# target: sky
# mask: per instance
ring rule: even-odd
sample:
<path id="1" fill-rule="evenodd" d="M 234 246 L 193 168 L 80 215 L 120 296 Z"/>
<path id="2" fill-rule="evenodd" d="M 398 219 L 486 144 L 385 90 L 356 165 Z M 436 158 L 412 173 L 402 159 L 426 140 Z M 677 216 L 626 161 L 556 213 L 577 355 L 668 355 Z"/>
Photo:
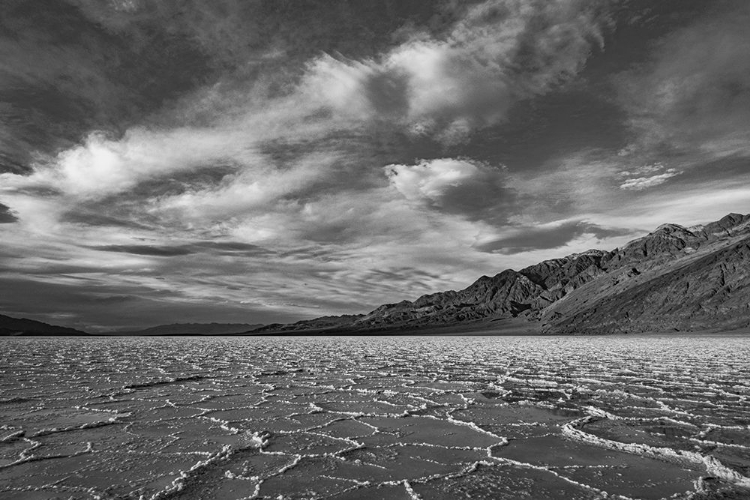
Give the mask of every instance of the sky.
<path id="1" fill-rule="evenodd" d="M 283 323 L 327 315 L 364 313 L 380 305 L 467 286 L 479 277 L 594 248 L 611 250 L 668 222 L 691 226 L 750 208 L 750 2 L 714 0 L 210 0 L 2 0 L 0 12 L 0 313 L 93 331 L 105 331 L 180 322 Z"/>

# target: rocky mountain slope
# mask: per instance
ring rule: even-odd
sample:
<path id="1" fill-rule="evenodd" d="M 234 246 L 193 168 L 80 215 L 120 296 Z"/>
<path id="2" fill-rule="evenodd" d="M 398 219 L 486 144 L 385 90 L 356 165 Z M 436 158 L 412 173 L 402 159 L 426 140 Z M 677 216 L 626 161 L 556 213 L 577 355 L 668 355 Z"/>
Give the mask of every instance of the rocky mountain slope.
<path id="1" fill-rule="evenodd" d="M 673 224 L 662 225 L 653 232 L 610 252 L 595 250 L 543 262 L 518 271 L 506 270 L 492 277 L 483 276 L 464 290 L 424 295 L 416 300 L 382 305 L 366 315 L 319 318 L 288 325 L 270 325 L 251 333 L 373 333 L 428 330 L 443 327 L 466 327 L 470 325 L 478 329 L 491 329 L 522 324 L 530 331 L 541 333 L 604 333 L 719 329 L 730 330 L 750 326 L 750 215 L 730 214 L 718 221 L 702 226 L 687 228 Z"/>
<path id="2" fill-rule="evenodd" d="M 0 336 L 43 336 L 47 335 L 58 336 L 85 336 L 89 334 L 82 331 L 48 324 L 32 320 L 14 318 L 0 314 Z"/>

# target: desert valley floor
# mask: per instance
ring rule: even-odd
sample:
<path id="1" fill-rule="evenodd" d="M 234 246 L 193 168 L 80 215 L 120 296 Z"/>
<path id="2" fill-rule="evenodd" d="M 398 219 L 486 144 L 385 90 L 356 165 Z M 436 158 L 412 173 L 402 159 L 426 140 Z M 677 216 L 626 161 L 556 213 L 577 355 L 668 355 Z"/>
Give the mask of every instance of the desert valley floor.
<path id="1" fill-rule="evenodd" d="M 750 337 L 711 334 L 707 336 L 557 337 L 202 338 L 5 338 L 0 356 L 0 497 L 33 499 L 157 498 L 504 499 L 574 499 L 747 498 L 750 493 Z"/>

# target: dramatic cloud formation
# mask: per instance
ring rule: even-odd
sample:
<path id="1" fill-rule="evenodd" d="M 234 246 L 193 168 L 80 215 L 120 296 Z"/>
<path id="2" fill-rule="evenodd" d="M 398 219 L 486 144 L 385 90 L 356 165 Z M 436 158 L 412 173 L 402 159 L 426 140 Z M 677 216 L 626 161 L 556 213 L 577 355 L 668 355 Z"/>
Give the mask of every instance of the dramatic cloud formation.
<path id="1" fill-rule="evenodd" d="M 594 247 L 613 248 L 665 221 L 692 224 L 747 210 L 747 141 L 750 137 L 747 5 L 736 1 L 701 7 L 677 0 L 616 2 L 497 0 L 448 1 L 236 0 L 165 2 L 154 0 L 67 0 L 35 7 L 21 0 L 10 0 L 0 6 L 0 222 L 4 244 L 0 252 L 0 290 L 0 312 L 87 328 L 135 327 L 177 321 L 282 322 L 322 315 L 364 312 L 380 303 L 466 285 L 479 276 Z"/>
<path id="2" fill-rule="evenodd" d="M 439 140 L 449 143 L 464 141 L 472 129 L 489 125 L 505 119 L 509 108 L 516 100 L 544 93 L 552 87 L 573 77 L 580 71 L 594 45 L 603 46 L 602 19 L 597 7 L 585 2 L 540 2 L 491 0 L 472 7 L 447 36 L 437 39 L 419 34 L 375 60 L 355 61 L 325 56 L 312 63 L 304 85 L 311 95 L 324 97 L 336 112 L 364 119 L 389 119 L 401 124 L 414 134 L 435 134 Z"/>

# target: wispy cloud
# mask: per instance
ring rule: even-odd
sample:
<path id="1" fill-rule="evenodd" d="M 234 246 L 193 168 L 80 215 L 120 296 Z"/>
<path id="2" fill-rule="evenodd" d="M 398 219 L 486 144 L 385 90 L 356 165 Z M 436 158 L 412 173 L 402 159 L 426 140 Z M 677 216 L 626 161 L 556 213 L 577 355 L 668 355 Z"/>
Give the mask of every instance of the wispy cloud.
<path id="1" fill-rule="evenodd" d="M 603 44 L 602 27 L 605 21 L 599 8 L 583 2 L 535 2 L 490 0 L 472 7 L 445 37 L 434 38 L 420 34 L 377 58 L 369 60 L 353 60 L 323 56 L 311 64 L 302 86 L 312 95 L 321 96 L 338 113 L 366 120 L 386 120 L 396 122 L 413 134 L 433 135 L 443 142 L 452 143 L 464 141 L 472 130 L 504 120 L 511 105 L 517 100 L 546 92 L 575 75 L 583 66 L 593 46 Z"/>
<path id="2" fill-rule="evenodd" d="M 142 245 L 110 245 L 106 246 L 93 247 L 93 249 L 109 252 L 124 253 L 139 255 L 166 257 L 171 257 L 188 255 L 193 252 L 188 248 L 177 246 L 164 246 Z"/>
<path id="3" fill-rule="evenodd" d="M 526 227 L 513 228 L 500 238 L 482 243 L 477 246 L 480 251 L 493 252 L 510 255 L 525 252 L 561 248 L 582 237 L 588 240 L 593 239 L 592 243 L 610 238 L 634 235 L 634 231 L 628 229 L 603 227 L 587 221 L 564 221 Z"/>
<path id="4" fill-rule="evenodd" d="M 503 120 L 509 105 L 518 99 L 546 92 L 579 72 L 593 44 L 601 44 L 604 13 L 581 2 L 534 3 L 492 0 L 469 7 L 445 34 L 435 37 L 420 31 L 403 43 L 371 59 L 356 60 L 324 55 L 309 62 L 297 85 L 270 99 L 266 90 L 253 85 L 244 95 L 218 85 L 218 99 L 203 91 L 193 94 L 194 101 L 179 101 L 192 111 L 205 117 L 203 126 L 132 127 L 121 137 L 92 132 L 82 144 L 34 162 L 31 175 L 0 174 L 4 192 L 22 219 L 29 220 L 44 210 L 46 218 L 70 219 L 82 203 L 128 197 L 132 199 L 151 193 L 140 205 L 147 211 L 136 217 L 153 221 L 212 221 L 257 216 L 267 207 L 276 205 L 281 215 L 291 210 L 303 191 L 325 181 L 343 152 L 316 152 L 315 142 L 337 133 L 370 127 L 383 120 L 407 127 L 413 133 L 429 133 L 449 142 L 465 136 L 471 129 Z M 125 33 L 144 44 L 143 23 L 167 17 L 168 8 L 144 1 L 121 6 L 108 18 L 108 9 L 87 1 L 78 5 L 114 33 Z M 502 189 L 489 167 L 475 167 L 475 172 L 431 201 L 447 211 L 472 208 L 459 206 L 489 201 L 492 187 Z M 182 28 L 205 49 L 232 59 L 234 38 L 223 45 L 211 38 L 204 26 L 217 26 L 215 17 L 226 19 L 226 12 L 195 7 Z M 290 144 L 308 143 L 310 149 L 291 164 L 278 163 L 263 153 L 269 141 Z M 185 173 L 215 172 L 220 167 L 227 174 L 181 185 L 172 179 Z M 171 186 L 168 193 L 149 190 L 153 182 Z M 366 156 L 364 150 L 357 159 L 349 156 L 344 170 L 360 168 L 350 164 Z M 224 10 L 233 12 L 241 7 L 236 2 L 222 2 Z M 226 101 L 236 104 L 233 113 L 223 114 Z M 411 175 L 405 167 L 393 167 L 390 172 L 401 170 L 403 180 Z M 393 185 L 408 190 L 402 179 Z M 45 197 L 44 209 L 34 200 Z M 370 188 L 382 182 L 373 177 Z"/>
<path id="5" fill-rule="evenodd" d="M 667 168 L 661 163 L 646 165 L 622 171 L 617 176 L 625 180 L 619 185 L 620 189 L 638 191 L 661 185 L 671 178 L 683 173 L 674 168 Z"/>
<path id="6" fill-rule="evenodd" d="M 633 190 L 637 191 L 657 186 L 666 182 L 667 180 L 680 174 L 681 173 L 673 169 L 668 169 L 663 173 L 646 177 L 635 177 L 627 179 L 620 185 L 620 189 L 627 190 Z"/>
<path id="7" fill-rule="evenodd" d="M 750 75 L 750 61 L 747 56 L 750 47 L 747 26 L 750 21 L 750 7 L 745 1 L 716 3 L 706 14 L 683 28 L 664 35 L 651 59 L 632 70 L 618 76 L 620 99 L 630 116 L 631 127 L 639 134 L 639 147 L 668 153 L 672 147 L 684 151 L 703 151 L 719 157 L 736 154 L 749 155 L 748 145 L 750 138 L 750 91 L 747 85 Z"/>

